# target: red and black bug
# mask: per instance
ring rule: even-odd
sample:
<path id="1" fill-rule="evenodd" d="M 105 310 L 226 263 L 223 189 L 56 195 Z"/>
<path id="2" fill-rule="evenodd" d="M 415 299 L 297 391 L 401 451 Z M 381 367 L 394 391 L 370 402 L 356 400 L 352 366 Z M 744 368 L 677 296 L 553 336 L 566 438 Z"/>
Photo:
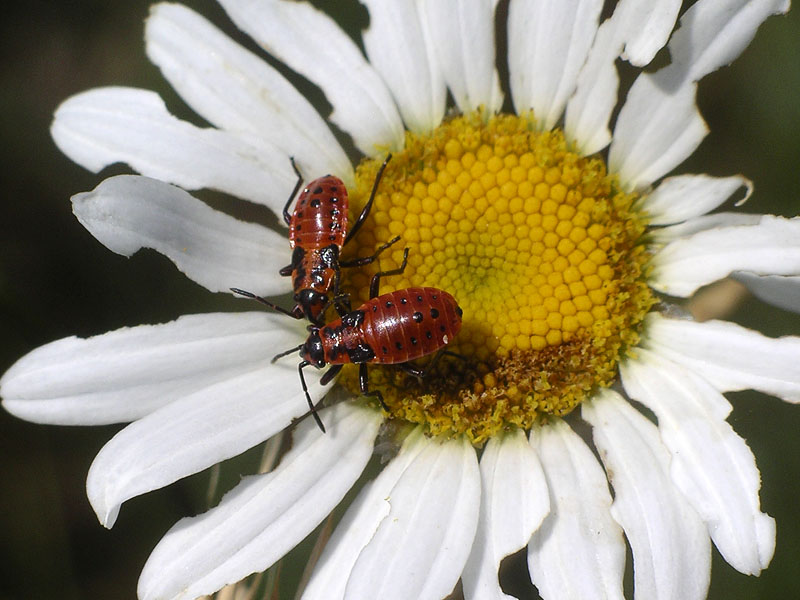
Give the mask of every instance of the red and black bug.
<path id="1" fill-rule="evenodd" d="M 386 157 L 376 176 L 370 196 L 362 211 L 349 231 L 347 220 L 349 201 L 347 189 L 341 179 L 330 174 L 313 180 L 297 195 L 302 185 L 302 176 L 292 158 L 292 165 L 299 178 L 283 210 L 284 219 L 289 227 L 289 242 L 293 251 L 291 263 L 279 270 L 281 275 L 292 277 L 295 305 L 291 312 L 268 301 L 263 302 L 278 311 L 298 319 L 305 317 L 312 323 L 321 326 L 323 313 L 332 300 L 341 314 L 347 313 L 350 305 L 339 292 L 340 268 L 362 266 L 373 262 L 381 252 L 399 240 L 399 236 L 384 244 L 371 256 L 344 261 L 340 260 L 341 251 L 360 229 L 369 213 L 381 178 L 387 164 L 391 158 L 391 154 Z M 250 297 L 254 295 L 237 288 L 230 288 L 236 293 Z M 297 199 L 293 213 L 289 214 L 289 208 L 295 195 Z"/>
<path id="2" fill-rule="evenodd" d="M 324 326 L 309 325 L 309 337 L 303 344 L 277 355 L 272 362 L 299 349 L 302 360 L 298 367 L 299 376 L 312 414 L 321 430 L 325 431 L 308 392 L 302 369 L 310 365 L 319 368 L 332 365 L 320 380 L 322 385 L 328 384 L 346 363 L 359 364 L 359 381 L 362 394 L 376 397 L 386 409 L 381 392 L 369 390 L 367 363 L 396 364 L 417 376 L 424 376 L 425 371 L 406 363 L 441 350 L 452 341 L 461 328 L 462 311 L 453 296 L 439 289 L 427 287 L 413 287 L 379 295 L 379 283 L 381 277 L 402 273 L 407 263 L 408 249 L 405 249 L 403 264 L 397 269 L 375 274 L 371 280 L 369 300 L 357 309 Z"/>

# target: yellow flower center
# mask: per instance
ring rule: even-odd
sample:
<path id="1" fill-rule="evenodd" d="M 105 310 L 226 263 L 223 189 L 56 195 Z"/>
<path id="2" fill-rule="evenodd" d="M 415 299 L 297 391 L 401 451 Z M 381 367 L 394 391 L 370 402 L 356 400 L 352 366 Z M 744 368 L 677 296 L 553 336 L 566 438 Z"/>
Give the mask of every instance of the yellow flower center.
<path id="1" fill-rule="evenodd" d="M 370 389 L 380 390 L 394 418 L 425 424 L 431 434 L 465 434 L 476 444 L 511 424 L 527 429 L 546 415 L 566 415 L 598 387 L 612 384 L 619 359 L 638 341 L 638 328 L 654 300 L 643 275 L 648 256 L 641 238 L 647 223 L 634 209 L 635 195 L 623 193 L 600 157 L 583 157 L 570 148 L 561 131 L 536 132 L 531 116 L 502 115 L 487 119 L 476 113 L 450 119 L 428 137 L 407 133 L 405 149 L 393 157 L 384 174 L 369 218 L 345 255 L 370 256 L 375 248 L 398 234 L 402 239 L 369 267 L 343 270 L 344 289 L 351 294 L 354 307 L 367 300 L 372 273 L 400 266 L 405 246 L 409 248 L 408 265 L 402 274 L 381 279 L 381 293 L 412 286 L 431 286 L 452 293 L 463 310 L 463 328 L 447 348 L 461 357 L 443 356 L 431 375 L 420 380 L 393 366 L 369 366 Z M 358 166 L 351 204 L 357 215 L 370 192 L 380 161 L 367 159 Z M 358 389 L 357 369 L 344 369 L 340 381 L 356 393 Z"/>

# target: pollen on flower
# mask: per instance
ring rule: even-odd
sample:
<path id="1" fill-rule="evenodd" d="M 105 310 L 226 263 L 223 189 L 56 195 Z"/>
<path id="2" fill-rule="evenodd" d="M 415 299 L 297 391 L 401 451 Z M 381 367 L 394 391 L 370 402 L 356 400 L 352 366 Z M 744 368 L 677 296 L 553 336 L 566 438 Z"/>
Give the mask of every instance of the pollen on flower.
<path id="1" fill-rule="evenodd" d="M 412 286 L 434 286 L 452 293 L 463 309 L 463 329 L 448 347 L 463 358 L 444 358 L 435 375 L 421 382 L 394 368 L 372 368 L 370 387 L 380 389 L 394 417 L 427 424 L 431 433 L 465 433 L 477 444 L 508 424 L 527 428 L 545 414 L 566 415 L 596 387 L 611 384 L 619 358 L 637 341 L 637 328 L 654 301 L 644 281 L 645 249 L 639 241 L 647 223 L 632 209 L 636 196 L 622 193 L 600 157 L 583 157 L 570 149 L 561 131 L 536 132 L 531 117 L 503 115 L 487 119 L 476 113 L 451 119 L 427 137 L 407 133 L 405 150 L 394 157 L 384 174 L 371 215 L 356 240 L 358 255 L 370 255 L 376 246 L 399 234 L 403 241 L 381 256 L 380 269 L 387 270 L 400 266 L 404 247 L 411 249 L 404 273 L 382 280 L 382 292 Z M 345 287 L 356 304 L 368 299 L 369 280 L 379 267 L 375 265 L 345 273 Z M 358 189 L 352 195 L 353 212 L 361 210 L 380 162 L 367 160 L 357 170 Z M 357 390 L 355 371 L 344 371 L 343 382 Z"/>

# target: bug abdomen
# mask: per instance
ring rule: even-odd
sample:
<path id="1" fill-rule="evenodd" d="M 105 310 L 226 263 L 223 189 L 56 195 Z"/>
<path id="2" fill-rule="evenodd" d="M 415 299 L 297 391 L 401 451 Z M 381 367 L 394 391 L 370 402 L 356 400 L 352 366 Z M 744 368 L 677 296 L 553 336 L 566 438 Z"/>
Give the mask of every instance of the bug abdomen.
<path id="1" fill-rule="evenodd" d="M 332 244 L 341 248 L 344 244 L 347 228 L 347 218 L 349 202 L 347 190 L 341 179 L 332 175 L 328 175 L 310 182 L 298 196 L 289 227 L 289 238 L 291 247 L 299 246 L 309 250 L 321 248 Z"/>
<path id="2" fill-rule="evenodd" d="M 413 287 L 395 291 L 371 299 L 360 308 L 365 314 L 363 325 L 364 340 L 373 348 L 376 357 L 369 362 L 392 364 L 406 362 L 430 354 L 447 345 L 461 329 L 461 311 L 452 295 L 436 288 Z"/>

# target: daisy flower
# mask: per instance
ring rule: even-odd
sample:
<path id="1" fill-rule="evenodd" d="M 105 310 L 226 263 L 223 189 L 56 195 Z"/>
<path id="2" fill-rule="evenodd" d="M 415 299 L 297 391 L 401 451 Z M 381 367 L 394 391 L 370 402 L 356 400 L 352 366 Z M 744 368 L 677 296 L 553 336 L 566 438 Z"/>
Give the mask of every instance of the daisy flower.
<path id="1" fill-rule="evenodd" d="M 768 16 L 788 11 L 789 0 L 699 0 L 681 15 L 675 0 L 621 0 L 607 16 L 601 0 L 510 0 L 507 6 L 491 0 L 364 0 L 370 18 L 361 47 L 309 3 L 283 0 L 219 0 L 231 20 L 269 55 L 320 88 L 332 111 L 324 118 L 272 65 L 181 4 L 156 4 L 146 23 L 147 55 L 208 128 L 177 119 L 153 91 L 120 87 L 93 89 L 66 100 L 57 110 L 51 133 L 62 152 L 93 172 L 121 161 L 142 175 L 114 176 L 72 199 L 76 217 L 105 247 L 128 256 L 147 246 L 167 256 L 187 277 L 214 293 L 239 287 L 267 297 L 290 289 L 277 270 L 289 261 L 287 234 L 235 218 L 200 201 L 189 191 L 211 188 L 280 213 L 295 183 L 290 156 L 308 179 L 330 172 L 344 179 L 358 215 L 384 157 L 391 152 L 371 214 L 347 251 L 364 257 L 395 236 L 403 238 L 372 265 L 343 271 L 343 284 L 355 306 L 367 298 L 371 273 L 396 268 L 410 249 L 406 271 L 385 281 L 383 291 L 427 285 L 451 292 L 463 309 L 463 329 L 450 346 L 461 358 L 441 360 L 434 376 L 419 380 L 393 368 L 371 367 L 370 387 L 381 392 L 389 410 L 358 394 L 358 373 L 344 369 L 330 395 L 311 372 L 307 376 L 327 434 L 306 418 L 293 427 L 291 447 L 269 473 L 246 477 L 210 511 L 177 523 L 157 545 L 142 571 L 137 594 L 143 599 L 199 597 L 273 565 L 324 521 L 354 486 L 359 488 L 318 559 L 302 598 L 444 598 L 461 582 L 465 599 L 504 598 L 497 574 L 502 558 L 526 548 L 530 577 L 544 599 L 622 597 L 628 543 L 636 598 L 704 599 L 709 585 L 712 542 L 728 564 L 753 576 L 769 565 L 775 546 L 775 522 L 760 509 L 760 477 L 751 451 L 726 420 L 732 408 L 723 393 L 751 388 L 793 402 L 800 400 L 800 337 L 771 338 L 721 319 L 696 323 L 678 308 L 701 287 L 733 274 L 766 300 L 797 310 L 800 279 L 800 220 L 716 210 L 732 196 L 747 200 L 753 187 L 743 176 L 671 175 L 709 133 L 696 105 L 698 80 L 735 59 Z M 291 358 L 271 365 L 271 356 L 304 341 L 305 324 L 268 311 L 246 312 L 185 315 L 170 323 L 124 329 L 87 339 L 67 338 L 36 349 L 13 365 L 0 381 L 4 409 L 31 422 L 85 425 L 130 422 L 98 454 L 88 474 L 87 493 L 101 523 L 111 528 L 124 501 L 217 464 L 283 432 L 308 410 Z M 622 95 L 617 61 L 642 70 Z M 376 477 L 355 486 L 375 454 Z M 497 54 L 495 31 L 501 31 L 508 52 Z M 502 84 L 496 65 L 508 68 Z"/>

